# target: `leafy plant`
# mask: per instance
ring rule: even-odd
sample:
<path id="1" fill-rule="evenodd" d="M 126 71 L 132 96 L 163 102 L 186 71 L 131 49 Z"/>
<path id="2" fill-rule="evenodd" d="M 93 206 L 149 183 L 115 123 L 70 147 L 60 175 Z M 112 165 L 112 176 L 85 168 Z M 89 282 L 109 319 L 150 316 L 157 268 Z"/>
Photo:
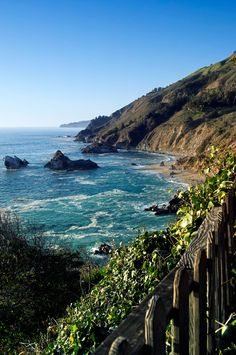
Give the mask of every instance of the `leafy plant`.
<path id="1" fill-rule="evenodd" d="M 65 311 L 67 305 L 79 298 L 81 294 L 89 292 L 89 285 L 97 282 L 100 278 L 97 268 L 94 268 L 84 262 L 81 253 L 64 250 L 57 250 L 49 248 L 45 246 L 38 230 L 34 228 L 25 227 L 19 219 L 13 214 L 9 212 L 0 212 L 0 267 L 1 271 L 0 276 L 0 354 L 9 354 L 18 353 L 26 346 L 21 343 L 32 343 L 38 340 L 40 331 L 46 330 L 48 323 L 50 317 L 61 317 Z M 87 280 L 90 269 L 93 269 L 92 279 Z"/>

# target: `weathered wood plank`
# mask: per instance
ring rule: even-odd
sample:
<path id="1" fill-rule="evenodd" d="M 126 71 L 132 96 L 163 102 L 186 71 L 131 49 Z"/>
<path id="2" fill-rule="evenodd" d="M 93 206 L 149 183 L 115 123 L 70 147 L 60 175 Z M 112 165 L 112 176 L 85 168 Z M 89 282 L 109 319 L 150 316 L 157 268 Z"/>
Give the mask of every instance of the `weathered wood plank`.
<path id="1" fill-rule="evenodd" d="M 194 267 L 194 275 L 193 306 L 194 338 L 193 351 L 193 355 L 205 355 L 206 353 L 207 334 L 206 311 L 206 250 L 202 250 L 198 252 L 195 258 Z"/>
<path id="2" fill-rule="evenodd" d="M 213 354 L 215 347 L 215 284 L 216 286 L 215 279 L 215 233 L 210 231 L 211 235 L 212 233 L 211 238 L 208 238 L 207 245 L 207 354 Z"/>
<path id="3" fill-rule="evenodd" d="M 109 351 L 109 355 L 129 355 L 131 351 L 130 346 L 126 338 L 122 336 L 119 336 L 119 337 L 115 339 L 111 346 L 110 350 Z"/>
<path id="4" fill-rule="evenodd" d="M 156 295 L 154 295 L 149 302 L 147 311 L 145 317 L 145 337 L 146 351 L 151 355 L 162 355 L 166 353 L 166 336 L 165 336 L 167 324 L 168 315 L 166 314 L 166 310 L 161 298 Z"/>
<path id="5" fill-rule="evenodd" d="M 150 295 L 137 307 L 129 315 L 120 325 L 117 329 L 112 332 L 101 344 L 95 351 L 94 354 L 99 355 L 105 355 L 109 354 L 110 347 L 115 339 L 120 336 L 125 336 L 130 345 L 131 349 L 131 354 L 145 354 L 144 346 L 145 342 L 144 335 L 144 320 L 146 312 L 148 307 L 148 303 L 153 294 Z M 155 289 L 154 293 L 161 297 L 164 303 L 166 314 L 170 313 L 172 309 L 172 302 L 173 284 L 176 268 L 175 268 L 165 277 Z"/>
<path id="6" fill-rule="evenodd" d="M 184 355 L 189 355 L 189 278 L 187 270 L 183 268 L 181 268 L 176 271 L 173 287 L 173 315 L 172 338 L 172 354 L 175 355 L 179 354 Z"/>
<path id="7" fill-rule="evenodd" d="M 231 304 L 233 303 L 233 299 L 231 298 L 230 289 L 229 275 L 230 273 L 230 267 L 233 260 L 233 244 L 232 246 L 233 234 L 234 230 L 231 228 L 229 228 L 230 234 L 228 233 L 228 229 L 225 228 L 225 222 L 223 226 L 222 226 L 224 234 L 224 244 L 225 242 L 224 253 L 225 264 L 224 271 L 224 285 L 223 285 L 225 292 L 225 306 L 226 314 L 230 314 Z M 224 220 L 226 220 L 225 216 L 227 216 L 227 210 L 231 207 L 225 203 L 222 206 Z M 230 216 L 233 220 L 230 221 L 231 227 L 234 225 L 234 217 Z M 233 200 L 234 196 L 232 196 Z"/>
<path id="8" fill-rule="evenodd" d="M 228 278 L 229 276 L 229 270 L 231 265 L 235 263 L 235 259 L 234 258 L 236 250 L 236 238 L 233 238 L 233 236 L 235 231 L 234 224 L 235 226 L 236 214 L 236 182 L 235 182 L 233 187 L 229 193 L 225 201 L 226 209 L 226 215 L 227 213 L 229 217 L 228 224 L 229 222 L 229 226 L 227 229 L 227 246 L 226 250 L 227 256 L 227 263 L 228 269 L 227 267 Z M 228 306 L 227 313 L 229 314 L 231 310 L 231 305 L 234 304 L 235 300 L 234 301 L 232 291 L 230 294 L 230 290 L 228 287 Z"/>
<path id="9" fill-rule="evenodd" d="M 194 261 L 195 256 L 199 250 L 206 249 L 207 242 L 207 238 L 209 238 L 211 234 L 208 232 L 214 231 L 219 222 L 222 218 L 222 211 L 221 207 L 217 207 L 212 209 L 204 220 L 199 228 L 197 235 L 194 237 L 187 250 L 184 254 L 179 262 L 178 261 L 177 267 L 184 267 L 189 269 L 193 269 Z"/>

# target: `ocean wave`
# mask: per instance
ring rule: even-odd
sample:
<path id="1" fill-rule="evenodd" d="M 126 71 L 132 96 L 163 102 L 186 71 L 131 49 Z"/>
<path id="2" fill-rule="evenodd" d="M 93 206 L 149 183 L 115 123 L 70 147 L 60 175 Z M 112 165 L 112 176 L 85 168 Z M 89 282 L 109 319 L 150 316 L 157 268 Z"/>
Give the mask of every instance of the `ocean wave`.
<path id="1" fill-rule="evenodd" d="M 96 185 L 96 182 L 91 180 L 85 180 L 77 178 L 73 180 L 76 182 L 78 182 L 83 185 Z"/>
<path id="2" fill-rule="evenodd" d="M 69 201 L 82 201 L 87 199 L 88 197 L 88 195 L 82 195 L 84 194 L 79 195 L 67 196 L 51 198 L 34 200 L 34 201 L 27 203 L 21 204 L 23 203 L 15 204 L 14 203 L 14 208 L 19 208 L 23 211 L 31 210 L 40 209 L 46 206 L 47 204 L 55 202 L 61 202 L 65 205 L 66 204 L 62 202 Z"/>
<path id="3" fill-rule="evenodd" d="M 168 178 L 167 181 L 174 185 L 179 185 L 186 188 L 190 185 L 187 183 L 183 182 L 170 178 Z"/>
<path id="4" fill-rule="evenodd" d="M 110 215 L 109 212 L 105 211 L 98 211 L 96 212 L 95 213 L 95 217 L 109 216 Z"/>
<path id="5" fill-rule="evenodd" d="M 92 228 L 95 228 L 97 225 L 97 218 L 94 216 L 90 218 L 91 223 L 86 226 L 84 226 L 78 227 L 78 230 L 84 230 Z"/>
<path id="6" fill-rule="evenodd" d="M 114 195 L 123 195 L 127 193 L 126 191 L 119 189 L 112 189 L 112 190 L 101 192 L 95 195 L 96 197 L 101 196 L 112 197 Z"/>
<path id="7" fill-rule="evenodd" d="M 55 232 L 54 230 L 50 230 L 42 233 L 42 236 L 48 238 L 48 237 L 57 239 L 62 240 L 62 239 L 65 240 L 67 239 L 68 240 L 72 238 L 75 239 L 82 239 L 86 237 L 88 235 L 81 234 L 77 234 L 61 232 Z"/>

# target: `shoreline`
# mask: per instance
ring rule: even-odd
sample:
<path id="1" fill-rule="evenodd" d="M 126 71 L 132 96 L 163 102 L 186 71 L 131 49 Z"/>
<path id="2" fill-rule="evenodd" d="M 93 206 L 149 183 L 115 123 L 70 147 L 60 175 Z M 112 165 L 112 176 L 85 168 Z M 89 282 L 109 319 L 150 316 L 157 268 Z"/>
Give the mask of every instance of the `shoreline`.
<path id="1" fill-rule="evenodd" d="M 190 170 L 186 170 L 182 168 L 175 165 L 176 161 L 177 160 L 172 160 L 168 161 L 163 161 L 164 165 L 158 164 L 153 164 L 145 165 L 142 169 L 142 170 L 154 172 L 157 174 L 159 174 L 165 178 L 170 178 L 175 180 L 179 182 L 185 183 L 191 186 L 193 186 L 203 182 L 204 180 L 204 175 L 201 174 Z"/>

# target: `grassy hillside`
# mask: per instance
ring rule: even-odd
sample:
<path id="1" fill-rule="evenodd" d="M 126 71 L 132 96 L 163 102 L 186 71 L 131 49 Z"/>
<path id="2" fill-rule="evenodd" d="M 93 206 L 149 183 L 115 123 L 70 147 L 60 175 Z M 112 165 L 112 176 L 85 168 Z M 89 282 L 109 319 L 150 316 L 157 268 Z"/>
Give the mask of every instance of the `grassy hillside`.
<path id="1" fill-rule="evenodd" d="M 122 148 L 136 148 L 146 150 L 186 154 L 186 149 L 192 155 L 201 153 L 212 144 L 216 144 L 236 150 L 235 140 L 236 134 L 236 52 L 227 59 L 199 70 L 179 81 L 165 88 L 155 89 L 116 112 L 98 124 L 98 119 L 93 120 L 87 129 L 78 134 L 77 139 L 90 142 L 98 140 L 110 143 Z"/>

